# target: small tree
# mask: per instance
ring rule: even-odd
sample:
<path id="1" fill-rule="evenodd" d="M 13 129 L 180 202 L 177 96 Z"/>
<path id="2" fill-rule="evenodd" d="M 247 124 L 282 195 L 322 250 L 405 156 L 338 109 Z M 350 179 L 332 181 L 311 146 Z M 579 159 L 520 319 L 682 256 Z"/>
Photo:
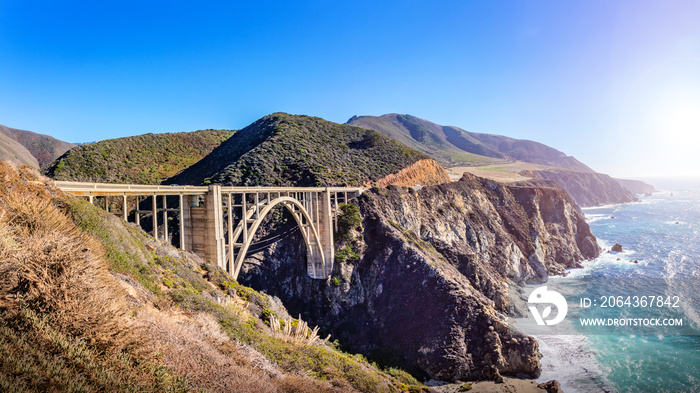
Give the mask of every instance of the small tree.
<path id="1" fill-rule="evenodd" d="M 361 219 L 358 206 L 353 204 L 345 203 L 339 205 L 340 212 L 338 218 L 338 232 L 339 238 L 343 239 L 347 239 L 350 233 L 350 231 L 358 227 L 361 223 Z"/>

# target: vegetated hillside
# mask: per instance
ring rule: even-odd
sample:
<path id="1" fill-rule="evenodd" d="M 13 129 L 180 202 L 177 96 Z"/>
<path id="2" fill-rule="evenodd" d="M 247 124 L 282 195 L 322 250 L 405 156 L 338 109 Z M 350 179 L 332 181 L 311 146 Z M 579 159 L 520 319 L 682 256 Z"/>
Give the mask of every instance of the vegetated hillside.
<path id="1" fill-rule="evenodd" d="M 36 158 L 27 149 L 14 139 L 0 132 L 0 161 L 21 165 L 27 165 L 34 168 L 39 168 L 39 164 Z"/>
<path id="2" fill-rule="evenodd" d="M 315 117 L 276 113 L 258 120 L 238 132 L 201 161 L 170 179 L 167 183 L 190 184 L 201 184 L 218 183 L 228 185 L 271 186 L 277 185 L 306 186 L 365 185 L 383 178 L 389 174 L 396 173 L 420 160 L 428 160 L 427 156 L 375 131 L 331 122 Z M 445 173 L 443 181 L 450 180 Z"/>
<path id="3" fill-rule="evenodd" d="M 445 166 L 453 166 L 462 164 L 475 165 L 503 161 L 505 155 L 484 145 L 478 141 L 466 135 L 462 135 L 452 127 L 445 127 L 408 115 L 389 114 L 377 117 L 371 116 L 355 116 L 346 123 L 353 125 L 378 131 L 410 147 L 423 152 L 429 155 Z"/>
<path id="4" fill-rule="evenodd" d="M 49 136 L 29 131 L 10 128 L 0 125 L 0 133 L 12 138 L 26 148 L 30 153 L 37 160 L 38 166 L 30 165 L 35 168 L 44 167 L 76 145 L 72 143 L 65 142 Z"/>
<path id="5" fill-rule="evenodd" d="M 235 132 L 227 130 L 201 130 L 193 132 L 149 134 L 106 140 L 76 147 L 67 152 L 44 170 L 45 174 L 57 180 L 117 183 L 157 184 L 199 161 Z"/>
<path id="6" fill-rule="evenodd" d="M 306 251 L 301 233 L 292 226 L 278 227 L 270 221 L 262 225 L 270 234 L 258 234 L 255 243 L 278 232 L 292 234 L 246 259 L 239 281 L 280 298 L 294 314 L 301 313 L 315 323 L 328 329 L 348 349 L 366 354 L 383 365 L 399 365 L 417 375 L 441 380 L 500 379 L 504 375 L 538 377 L 540 372 L 538 342 L 509 327 L 504 315 L 525 315 L 527 308 L 517 289 L 523 284 L 544 282 L 550 274 L 563 274 L 566 268 L 580 267 L 583 260 L 595 258 L 600 250 L 582 212 L 565 191 L 536 180 L 520 185 L 505 185 L 466 174 L 460 181 L 415 189 L 395 187 L 372 188 L 349 204 L 342 205 L 336 241 L 336 254 L 332 277 L 325 281 L 313 280 L 304 275 Z"/>
<path id="7" fill-rule="evenodd" d="M 515 139 L 504 136 L 469 132 L 456 127 L 439 125 L 432 122 L 410 115 L 388 114 L 381 116 L 354 116 L 346 123 L 376 130 L 402 142 L 433 157 L 445 166 L 471 165 L 490 162 L 482 156 L 490 157 L 492 161 L 499 159 L 517 160 L 580 171 L 593 171 L 588 167 L 575 159 L 553 148 L 534 141 Z"/>
<path id="8" fill-rule="evenodd" d="M 238 284 L 216 267 L 191 254 L 154 240 L 139 228 L 76 198 L 68 196 L 25 167 L 18 172 L 0 162 L 0 392 L 74 391 L 79 392 L 109 391 L 304 392 L 378 392 L 419 391 L 424 387 L 409 375 L 398 369 L 379 370 L 360 357 L 341 352 L 333 344 L 323 340 L 300 319 L 292 319 L 278 300 Z"/>
<path id="9" fill-rule="evenodd" d="M 589 207 L 613 204 L 633 202 L 638 200 L 634 195 L 618 181 L 605 174 L 570 171 L 553 169 L 551 170 L 527 170 L 520 172 L 523 176 L 538 178 L 552 181 L 569 192 L 579 205 L 585 207 Z"/>

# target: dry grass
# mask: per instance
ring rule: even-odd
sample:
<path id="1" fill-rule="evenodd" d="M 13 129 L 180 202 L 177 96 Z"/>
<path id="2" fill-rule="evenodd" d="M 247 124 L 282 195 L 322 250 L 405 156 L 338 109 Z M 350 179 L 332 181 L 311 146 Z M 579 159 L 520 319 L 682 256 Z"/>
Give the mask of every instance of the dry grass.
<path id="1" fill-rule="evenodd" d="M 124 314 L 129 310 L 124 302 L 121 289 L 106 268 L 102 256 L 103 252 L 100 244 L 79 230 L 72 221 L 55 206 L 50 199 L 39 198 L 33 192 L 13 192 L 3 194 L 0 200 L 0 246 L 3 250 L 0 266 L 0 272 L 4 272 L 1 287 L 5 307 L 15 308 L 21 303 L 40 313 L 50 313 L 54 323 L 67 333 L 81 336 L 90 343 L 106 347 L 120 347 L 129 343 L 128 324 Z"/>
<path id="2" fill-rule="evenodd" d="M 0 391 L 180 391 L 193 390 L 213 392 L 303 392 L 390 391 L 391 380 L 363 362 L 319 344 L 318 328 L 312 329 L 303 321 L 287 322 L 284 329 L 275 329 L 280 339 L 272 337 L 259 318 L 251 313 L 247 299 L 263 298 L 252 290 L 237 285 L 238 296 L 226 297 L 202 277 L 204 273 L 196 263 L 191 266 L 176 258 L 156 263 L 157 253 L 148 251 L 141 237 L 128 235 L 134 230 L 85 203 L 77 203 L 27 168 L 14 169 L 0 162 Z M 173 289 L 162 285 L 164 278 L 178 277 L 183 288 Z M 151 294 L 147 286 L 161 288 L 162 293 Z"/>
<path id="3" fill-rule="evenodd" d="M 275 337 L 292 344 L 303 346 L 311 346 L 321 341 L 322 341 L 318 335 L 319 328 L 317 325 L 314 329 L 310 329 L 307 323 L 301 319 L 301 315 L 296 321 L 288 320 L 284 321 L 284 328 L 281 322 L 274 314 L 270 318 L 270 326 Z M 330 334 L 325 340 L 326 341 L 330 338 Z"/>
<path id="4" fill-rule="evenodd" d="M 213 392 L 330 392 L 339 390 L 328 383 L 315 380 L 307 376 L 290 375 L 284 373 L 259 354 L 232 341 L 222 332 L 218 323 L 211 315 L 204 313 L 182 313 L 176 309 L 161 311 L 150 308 L 143 308 L 137 318 L 137 322 L 151 339 L 146 345 L 148 350 L 160 354 L 160 359 L 171 370 L 183 376 L 188 381 L 190 388 Z"/>
<path id="5" fill-rule="evenodd" d="M 27 168 L 14 169 L 0 162 L 0 391 L 182 391 L 184 387 L 180 379 L 144 353 L 135 349 L 141 340 L 137 331 L 130 329 L 128 305 L 124 302 L 125 292 L 110 273 L 105 263 L 101 244 L 80 230 L 61 208 L 68 197 L 46 184 L 43 178 Z"/>

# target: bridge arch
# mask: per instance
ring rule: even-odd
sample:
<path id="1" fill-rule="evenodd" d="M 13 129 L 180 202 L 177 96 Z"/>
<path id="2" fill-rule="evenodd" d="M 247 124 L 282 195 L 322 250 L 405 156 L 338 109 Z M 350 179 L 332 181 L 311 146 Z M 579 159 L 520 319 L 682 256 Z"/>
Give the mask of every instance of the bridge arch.
<path id="1" fill-rule="evenodd" d="M 251 226 L 247 229 L 248 233 L 247 239 L 244 240 L 235 257 L 234 265 L 229 271 L 234 278 L 237 278 L 248 250 L 258 229 L 264 219 L 272 209 L 281 204 L 291 213 L 302 232 L 307 250 L 307 274 L 313 278 L 323 278 L 327 277 L 327 272 L 331 272 L 333 265 L 333 261 L 328 261 L 324 254 L 318 229 L 313 224 L 311 217 L 308 212 L 299 200 L 288 196 L 280 196 L 271 201 L 258 213 L 258 217 L 253 221 Z"/>
<path id="2" fill-rule="evenodd" d="M 334 258 L 334 230 L 337 231 L 339 205 L 362 194 L 364 188 L 352 187 L 250 187 L 211 185 L 206 187 L 192 186 L 89 183 L 56 181 L 56 185 L 63 191 L 78 197 L 86 197 L 91 204 L 96 196 L 103 198 L 105 211 L 113 210 L 111 198 L 120 198 L 122 207 L 118 213 L 126 222 L 132 212 L 135 224 L 140 226 L 140 217 L 151 217 L 153 224 L 153 236 L 159 240 L 169 241 L 168 223 L 175 224 L 179 232 L 179 246 L 217 264 L 224 269 L 235 279 L 239 273 L 245 256 L 252 244 L 252 239 L 263 220 L 273 208 L 281 204 L 291 212 L 302 232 L 307 250 L 307 273 L 313 279 L 325 279 L 331 274 Z M 145 210 L 140 207 L 145 198 L 152 199 L 151 206 Z M 172 220 L 169 214 L 176 214 L 178 219 Z M 159 220 L 164 223 L 159 232 Z"/>

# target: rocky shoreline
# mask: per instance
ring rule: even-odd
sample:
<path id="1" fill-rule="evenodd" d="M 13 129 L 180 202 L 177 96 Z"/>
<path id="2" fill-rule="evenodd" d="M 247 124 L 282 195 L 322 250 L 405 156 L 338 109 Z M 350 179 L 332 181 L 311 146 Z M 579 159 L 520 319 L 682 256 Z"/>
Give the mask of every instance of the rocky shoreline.
<path id="1" fill-rule="evenodd" d="M 293 315 L 299 313 L 331 335 L 347 350 L 366 355 L 380 364 L 402 367 L 420 377 L 447 381 L 468 380 L 500 380 L 504 376 L 535 378 L 540 374 L 538 342 L 508 326 L 506 316 L 521 314 L 524 303 L 511 301 L 511 292 L 521 284 L 543 282 L 552 274 L 563 274 L 567 268 L 580 266 L 581 261 L 594 258 L 601 252 L 580 209 L 563 190 L 532 182 L 522 185 L 505 185 L 466 174 L 460 181 L 416 190 L 392 186 L 370 190 L 355 201 L 359 223 L 340 232 L 334 274 L 326 281 L 311 280 L 304 274 L 305 252 L 300 233 L 293 234 L 262 253 L 249 257 L 239 280 L 282 300 Z M 270 226 L 267 231 L 286 230 Z"/>

